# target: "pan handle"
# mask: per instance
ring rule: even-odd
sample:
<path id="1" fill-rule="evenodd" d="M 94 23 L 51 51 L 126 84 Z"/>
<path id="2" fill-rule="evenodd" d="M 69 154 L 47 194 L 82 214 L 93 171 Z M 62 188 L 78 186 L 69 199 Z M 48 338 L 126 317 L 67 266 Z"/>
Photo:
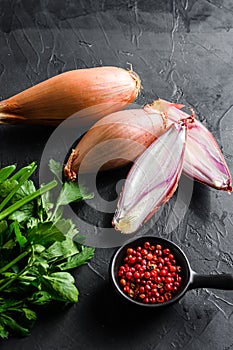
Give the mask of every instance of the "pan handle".
<path id="1" fill-rule="evenodd" d="M 191 278 L 189 286 L 189 289 L 202 288 L 209 288 L 227 290 L 233 290 L 233 275 L 229 274 L 225 274 L 203 275 L 197 274 L 196 272 L 192 271 Z"/>

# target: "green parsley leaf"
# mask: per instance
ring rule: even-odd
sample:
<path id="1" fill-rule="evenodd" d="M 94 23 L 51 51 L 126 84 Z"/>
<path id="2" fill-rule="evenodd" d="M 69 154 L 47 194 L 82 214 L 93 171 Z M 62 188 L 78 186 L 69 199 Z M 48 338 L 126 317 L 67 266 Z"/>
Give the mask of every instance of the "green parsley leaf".
<path id="1" fill-rule="evenodd" d="M 67 258 L 80 252 L 77 246 L 71 238 L 65 238 L 67 239 L 61 242 L 56 242 L 54 243 L 47 249 L 41 254 L 41 258 L 42 257 L 51 262 L 54 260 L 63 259 Z"/>
<path id="2" fill-rule="evenodd" d="M 66 205 L 72 202 L 74 202 L 89 199 L 93 198 L 93 194 L 87 194 L 85 190 L 78 187 L 76 183 L 72 182 L 65 182 L 62 187 L 61 191 L 57 200 L 57 206 Z"/>
<path id="3" fill-rule="evenodd" d="M 24 327 L 19 324 L 16 320 L 11 317 L 4 314 L 3 314 L 1 315 L 0 316 L 0 323 L 5 326 L 9 328 L 15 332 L 16 333 L 22 336 L 27 336 L 31 333 L 30 332 L 29 328 Z"/>
<path id="4" fill-rule="evenodd" d="M 82 251 L 79 253 L 75 255 L 68 257 L 67 261 L 61 264 L 57 265 L 58 266 L 60 270 L 67 270 L 72 269 L 81 265 L 85 264 L 90 259 L 94 256 L 94 248 L 88 247 L 84 247 Z"/>
<path id="5" fill-rule="evenodd" d="M 51 159 L 49 162 L 49 167 L 51 172 L 55 175 L 57 179 L 61 182 L 63 170 L 63 167 L 61 163 L 54 161 L 56 160 Z"/>
<path id="6" fill-rule="evenodd" d="M 28 298 L 28 301 L 36 305 L 44 305 L 51 301 L 52 297 L 51 296 L 48 292 L 43 291 L 40 291 L 33 293 L 31 297 Z"/>
<path id="7" fill-rule="evenodd" d="M 7 338 L 12 332 L 22 336 L 27 336 L 36 319 L 36 312 L 30 308 L 34 305 L 44 305 L 52 300 L 56 300 L 73 303 L 77 301 L 79 292 L 75 285 L 75 279 L 71 274 L 65 271 L 86 263 L 94 255 L 94 248 L 85 247 L 83 239 L 78 233 L 78 229 L 71 219 L 63 219 L 63 206 L 73 202 L 92 198 L 94 195 L 87 194 L 85 190 L 80 188 L 74 183 L 61 181 L 63 167 L 57 162 L 51 159 L 50 168 L 54 175 L 58 178 L 62 185 L 50 195 L 51 191 L 57 184 L 56 179 L 36 189 L 33 181 L 29 179 L 36 168 L 35 162 L 20 169 L 15 173 L 16 165 L 0 169 L 0 338 Z M 54 196 L 57 200 L 51 200 Z"/>
<path id="8" fill-rule="evenodd" d="M 28 241 L 34 244 L 39 244 L 45 246 L 47 246 L 52 243 L 57 241 L 61 241 L 65 240 L 65 235 L 55 226 L 53 222 L 44 222 L 40 223 L 35 227 L 34 226 L 31 230 L 30 228 L 27 233 L 27 237 Z"/>
<path id="9" fill-rule="evenodd" d="M 47 289 L 48 292 L 52 295 L 55 300 L 60 300 L 68 302 L 77 302 L 78 300 L 78 291 L 74 283 L 75 281 L 73 277 L 70 273 L 66 272 L 56 272 L 46 276 L 43 276 L 42 283 Z"/>
<path id="10" fill-rule="evenodd" d="M 16 221 L 13 222 L 14 228 L 14 229 L 16 237 L 17 240 L 21 249 L 22 249 L 27 242 L 27 238 L 24 236 L 22 234 L 20 230 L 19 223 Z"/>
<path id="11" fill-rule="evenodd" d="M 0 333 L 0 337 L 4 339 L 4 338 L 8 338 L 9 334 L 9 332 L 5 329 L 4 325 L 0 323 Z M 1 322 L 1 316 L 0 318 L 0 322 Z"/>
<path id="12" fill-rule="evenodd" d="M 7 229 L 8 225 L 6 220 L 2 220 L 4 221 L 0 221 L 0 234 L 1 234 Z"/>

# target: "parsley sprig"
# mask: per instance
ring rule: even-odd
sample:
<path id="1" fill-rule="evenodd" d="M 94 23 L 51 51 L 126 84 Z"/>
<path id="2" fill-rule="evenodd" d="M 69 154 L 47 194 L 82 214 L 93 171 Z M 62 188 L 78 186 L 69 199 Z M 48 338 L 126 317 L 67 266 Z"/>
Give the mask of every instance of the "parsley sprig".
<path id="1" fill-rule="evenodd" d="M 60 179 L 61 164 L 51 160 L 49 164 L 50 169 L 57 178 L 37 189 L 34 183 L 30 178 L 37 168 L 34 162 L 16 171 L 16 165 L 11 165 L 0 169 L 0 338 L 7 338 L 12 332 L 22 336 L 28 336 L 36 318 L 35 305 L 44 305 L 53 300 L 73 303 L 77 302 L 79 293 L 73 275 L 68 271 L 86 263 L 94 254 L 94 248 L 78 243 L 80 237 L 76 228 L 71 219 L 63 218 L 62 208 L 72 202 L 93 198 L 85 190 L 78 187 L 76 183 L 68 182 L 60 183 L 60 189 L 56 199 L 52 201 L 51 190 L 57 186 Z"/>

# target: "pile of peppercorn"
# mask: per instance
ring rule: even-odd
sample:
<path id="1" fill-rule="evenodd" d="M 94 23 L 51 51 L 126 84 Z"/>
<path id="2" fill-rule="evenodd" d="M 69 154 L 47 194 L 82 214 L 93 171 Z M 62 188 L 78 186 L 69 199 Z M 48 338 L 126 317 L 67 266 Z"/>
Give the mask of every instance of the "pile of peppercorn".
<path id="1" fill-rule="evenodd" d="M 150 304 L 166 302 L 179 292 L 182 283 L 181 268 L 177 263 L 175 257 L 172 253 L 169 248 L 163 248 L 161 244 L 151 245 L 150 242 L 145 242 L 143 246 L 137 246 L 136 248 L 128 247 L 124 256 L 122 263 L 119 268 L 118 273 L 119 283 L 121 288 L 125 294 L 134 299 L 143 303 L 150 303 Z"/>

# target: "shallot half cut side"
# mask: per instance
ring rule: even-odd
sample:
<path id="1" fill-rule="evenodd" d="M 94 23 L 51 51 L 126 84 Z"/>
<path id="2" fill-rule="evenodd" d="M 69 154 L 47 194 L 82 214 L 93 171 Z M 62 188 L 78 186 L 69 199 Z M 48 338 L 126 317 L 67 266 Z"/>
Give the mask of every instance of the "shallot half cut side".
<path id="1" fill-rule="evenodd" d="M 171 197 L 177 188 L 182 170 L 187 134 L 185 123 L 174 123 L 137 158 L 128 175 L 120 196 L 115 214 L 112 221 L 114 228 L 122 233 L 127 234 L 133 233 L 137 230 L 158 210 L 161 205 L 166 203 Z"/>

